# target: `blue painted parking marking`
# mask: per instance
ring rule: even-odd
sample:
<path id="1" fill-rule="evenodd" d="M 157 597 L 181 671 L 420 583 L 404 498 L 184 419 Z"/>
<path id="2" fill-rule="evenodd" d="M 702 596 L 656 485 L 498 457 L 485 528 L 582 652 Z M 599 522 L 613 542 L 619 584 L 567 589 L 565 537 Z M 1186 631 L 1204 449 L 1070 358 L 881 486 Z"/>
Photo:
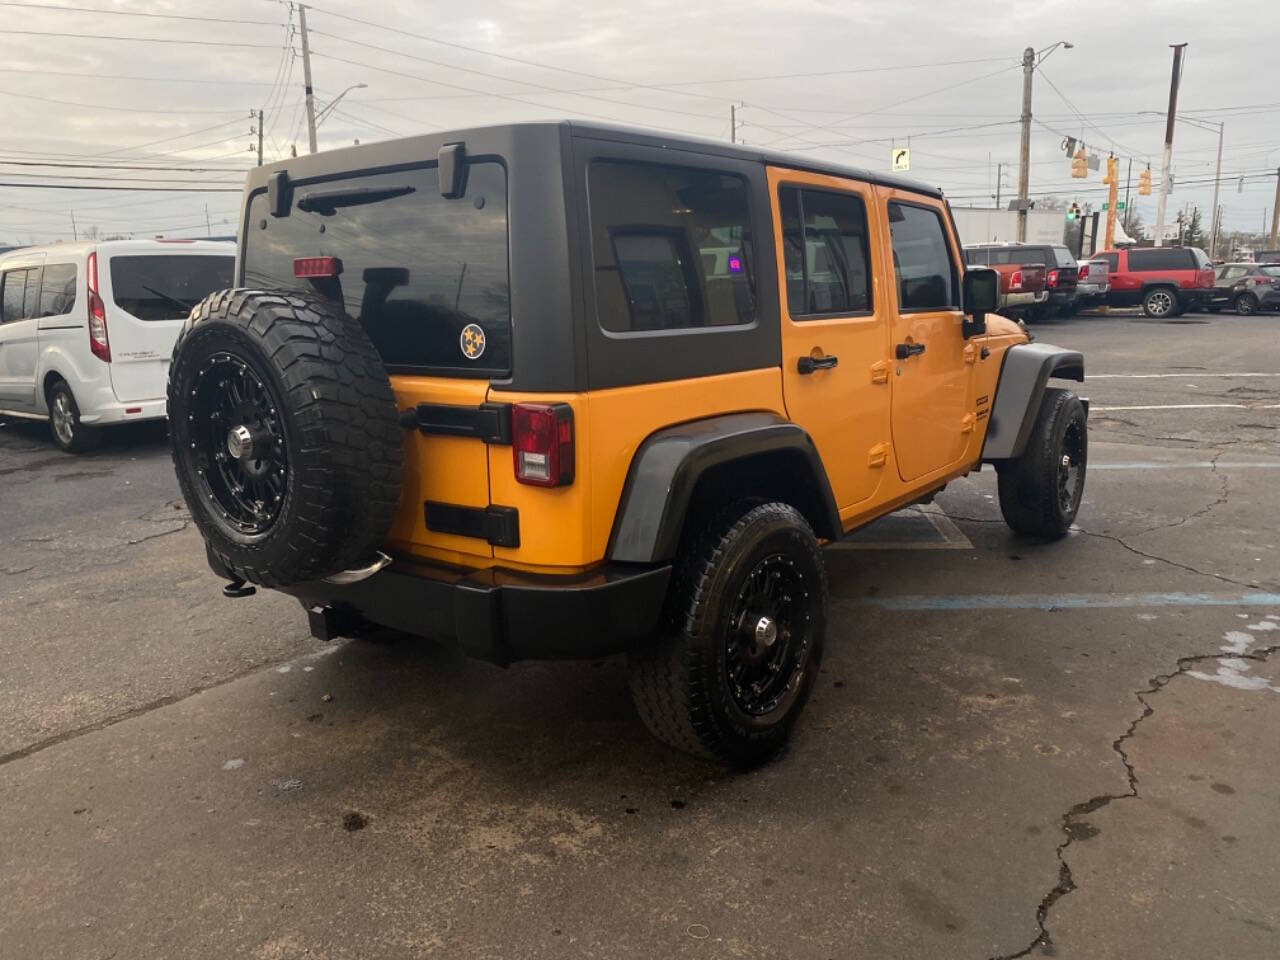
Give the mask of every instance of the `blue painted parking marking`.
<path id="1" fill-rule="evenodd" d="M 1173 593 L 1110 594 L 1106 593 L 1081 594 L 945 595 L 893 595 L 862 598 L 851 602 L 859 606 L 874 606 L 897 611 L 1008 609 L 1012 610 L 1025 609 L 1044 610 L 1129 608 L 1133 607 L 1254 606 L 1280 606 L 1280 594 L 1259 592 L 1239 593 Z"/>

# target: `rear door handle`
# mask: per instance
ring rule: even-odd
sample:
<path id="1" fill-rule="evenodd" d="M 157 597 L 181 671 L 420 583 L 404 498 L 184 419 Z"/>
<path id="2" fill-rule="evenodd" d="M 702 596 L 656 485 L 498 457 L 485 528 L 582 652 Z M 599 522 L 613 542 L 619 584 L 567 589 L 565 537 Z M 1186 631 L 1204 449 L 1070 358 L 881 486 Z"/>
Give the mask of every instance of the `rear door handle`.
<path id="1" fill-rule="evenodd" d="M 897 344 L 895 354 L 897 359 L 904 360 L 912 356 L 923 354 L 925 351 L 925 344 L 921 343 L 901 343 Z"/>
<path id="2" fill-rule="evenodd" d="M 799 358 L 797 362 L 797 369 L 800 374 L 811 374 L 817 370 L 835 368 L 838 363 L 838 357 L 833 355 L 826 355 L 818 357 L 804 356 Z"/>

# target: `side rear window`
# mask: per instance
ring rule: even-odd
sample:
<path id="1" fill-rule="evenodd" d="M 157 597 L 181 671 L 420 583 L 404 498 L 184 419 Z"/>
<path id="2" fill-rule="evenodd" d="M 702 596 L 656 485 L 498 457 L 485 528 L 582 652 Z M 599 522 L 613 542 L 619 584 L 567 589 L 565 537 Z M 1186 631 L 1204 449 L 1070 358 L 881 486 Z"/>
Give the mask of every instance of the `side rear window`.
<path id="1" fill-rule="evenodd" d="M 1094 255 L 1093 259 L 1104 261 L 1108 266 L 1109 272 L 1118 272 L 1119 268 L 1119 254 L 1115 252 L 1099 253 Z"/>
<path id="2" fill-rule="evenodd" d="M 1062 267 L 1073 266 L 1078 263 L 1068 248 L 1064 246 L 1055 246 L 1050 249 L 1054 256 L 1057 266 Z"/>
<path id="3" fill-rule="evenodd" d="M 788 310 L 793 318 L 868 312 L 872 309 L 868 233 L 865 206 L 861 197 L 851 194 L 783 187 L 779 191 L 782 219 Z"/>
<path id="4" fill-rule="evenodd" d="M 35 269 L 17 269 L 4 272 L 0 279 L 0 323 L 14 322 L 34 316 L 38 294 L 35 286 L 38 282 L 39 271 Z"/>
<path id="5" fill-rule="evenodd" d="M 1128 254 L 1130 270 L 1136 272 L 1184 270 L 1194 267 L 1194 261 L 1186 248 L 1142 248 L 1140 249 L 1131 249 Z"/>
<path id="6" fill-rule="evenodd" d="M 210 293 L 233 286 L 234 256 L 208 255 L 144 254 L 140 255 L 114 255 L 110 260 L 112 299 L 116 306 L 143 321 L 183 320 L 193 307 Z"/>
<path id="7" fill-rule="evenodd" d="M 956 274 L 941 217 L 936 210 L 895 201 L 888 204 L 894 267 L 897 282 L 899 309 L 903 311 L 952 309 L 958 306 Z"/>
<path id="8" fill-rule="evenodd" d="M 511 312 L 508 258 L 507 180 L 505 168 L 497 161 L 468 162 L 464 197 L 442 198 L 435 165 L 296 185 L 290 214 L 279 218 L 270 216 L 266 192 L 256 193 L 250 204 L 243 256 L 245 284 L 317 293 L 340 301 L 348 313 L 360 321 L 386 365 L 393 370 L 483 377 L 508 373 L 510 365 Z M 303 280 L 294 276 L 295 258 L 336 257 L 342 270 L 338 276 Z"/>
<path id="9" fill-rule="evenodd" d="M 40 295 L 38 316 L 43 317 L 61 316 L 70 313 L 74 308 L 76 297 L 77 268 L 75 264 L 46 264 L 44 269 Z"/>
<path id="10" fill-rule="evenodd" d="M 599 159 L 589 164 L 588 195 L 598 320 L 604 331 L 623 333 L 751 324 L 756 318 L 755 267 L 747 184 L 743 177 L 709 169 Z"/>

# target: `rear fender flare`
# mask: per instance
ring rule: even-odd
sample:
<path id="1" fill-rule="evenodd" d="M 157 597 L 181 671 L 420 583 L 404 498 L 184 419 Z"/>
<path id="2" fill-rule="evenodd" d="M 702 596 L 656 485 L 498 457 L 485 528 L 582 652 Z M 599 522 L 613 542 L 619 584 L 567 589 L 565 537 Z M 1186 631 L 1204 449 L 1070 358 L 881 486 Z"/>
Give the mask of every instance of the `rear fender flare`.
<path id="1" fill-rule="evenodd" d="M 1082 353 L 1043 343 L 1014 344 L 1005 351 L 982 453 L 982 461 L 987 462 L 1016 458 L 1025 450 L 1048 381 L 1052 378 L 1061 378 L 1084 382 L 1084 359 Z"/>
<path id="2" fill-rule="evenodd" d="M 708 471 L 738 461 L 765 456 L 785 456 L 810 475 L 795 477 L 797 490 L 804 488 L 817 503 L 807 512 L 818 536 L 832 540 L 842 535 L 839 517 L 825 469 L 813 440 L 802 428 L 770 412 L 757 412 L 717 416 L 656 431 L 641 444 L 633 458 L 619 504 L 608 549 L 608 559 L 620 562 L 650 563 L 671 561 L 677 552 L 686 517 L 697 483 Z"/>

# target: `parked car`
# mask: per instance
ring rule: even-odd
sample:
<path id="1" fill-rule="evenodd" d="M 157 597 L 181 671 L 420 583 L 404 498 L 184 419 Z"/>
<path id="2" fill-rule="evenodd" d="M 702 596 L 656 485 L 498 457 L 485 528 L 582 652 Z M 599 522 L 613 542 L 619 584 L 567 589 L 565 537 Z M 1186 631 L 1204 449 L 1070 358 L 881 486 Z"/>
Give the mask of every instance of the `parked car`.
<path id="1" fill-rule="evenodd" d="M 211 291 L 231 284 L 235 247 L 225 243 L 181 240 L 128 240 L 22 248 L 0 257 L 0 412 L 8 416 L 49 420 L 54 440 L 65 451 L 79 453 L 96 446 L 103 426 L 165 417 L 167 372 L 175 339 L 191 308 Z"/>
<path id="2" fill-rule="evenodd" d="M 1078 264 L 1074 256 L 1066 246 L 1049 244 L 1008 244 L 976 244 L 966 249 L 976 251 L 989 250 L 988 255 L 998 260 L 1008 256 L 1008 261 L 1026 266 L 1043 266 L 1045 271 L 1046 298 L 1027 309 L 1026 315 L 1029 320 L 1046 319 L 1061 314 L 1074 312 L 1077 289 Z"/>
<path id="3" fill-rule="evenodd" d="M 1214 286 L 1208 308 L 1212 313 L 1229 306 L 1241 315 L 1253 314 L 1260 310 L 1280 310 L 1280 263 L 1231 263 L 1222 265 L 1217 269 Z"/>
<path id="4" fill-rule="evenodd" d="M 1110 273 L 1108 260 L 1099 258 L 1082 261 L 1078 265 L 1077 294 L 1074 306 L 1076 310 L 1104 304 L 1110 289 Z"/>
<path id="5" fill-rule="evenodd" d="M 1015 319 L 1048 302 L 1049 293 L 1046 284 L 1046 268 L 1038 265 L 1022 264 L 1017 248 L 980 246 L 965 248 L 966 263 L 971 266 L 988 266 L 998 272 L 1000 279 L 999 313 Z"/>
<path id="6" fill-rule="evenodd" d="M 236 596 L 252 582 L 297 596 L 317 637 L 349 636 L 375 624 L 448 640 L 491 662 L 629 653 L 633 700 L 652 733 L 671 746 L 738 765 L 760 764 L 782 746 L 817 678 L 829 609 L 821 545 L 990 462 L 996 466 L 1002 515 L 1014 530 L 1048 539 L 1066 535 L 1081 501 L 1087 458 L 1086 406 L 1071 390 L 1045 386 L 1049 377 L 1083 380 L 1082 354 L 1031 342 L 1017 324 L 995 315 L 999 284 L 992 270 L 966 267 L 945 199 L 935 187 L 806 157 L 574 121 L 492 126 L 334 150 L 251 169 L 246 182 L 236 291 L 212 293 L 192 315 L 175 350 L 168 388 L 175 472 L 213 568 Z"/>
<path id="7" fill-rule="evenodd" d="M 1106 260 L 1110 271 L 1110 290 L 1106 298 L 1107 305 L 1113 307 L 1141 306 L 1145 315 L 1154 318 L 1174 317 L 1190 309 L 1197 309 L 1207 304 L 1214 285 L 1214 269 L 1207 255 L 1197 247 L 1130 247 L 1095 253 L 1092 260 Z"/>

